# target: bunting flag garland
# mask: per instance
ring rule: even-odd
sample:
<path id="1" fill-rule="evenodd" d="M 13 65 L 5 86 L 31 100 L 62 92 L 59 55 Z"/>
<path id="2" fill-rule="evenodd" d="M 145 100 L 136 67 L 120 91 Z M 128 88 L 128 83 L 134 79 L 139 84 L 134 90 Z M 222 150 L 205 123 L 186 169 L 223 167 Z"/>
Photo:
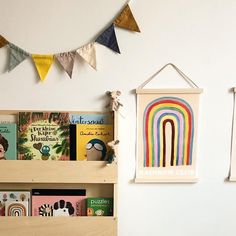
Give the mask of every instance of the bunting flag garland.
<path id="1" fill-rule="evenodd" d="M 96 39 L 72 51 L 49 55 L 44 55 L 29 53 L 10 42 L 2 36 L 0 34 L 0 48 L 7 46 L 9 47 L 9 56 L 8 71 L 11 71 L 28 57 L 31 56 L 34 63 L 41 81 L 44 81 L 47 75 L 49 70 L 53 63 L 55 58 L 71 79 L 72 78 L 73 70 L 75 59 L 77 54 L 93 68 L 96 70 L 97 68 L 97 63 L 95 43 L 100 44 L 110 49 L 115 52 L 120 54 L 120 51 L 116 35 L 115 28 L 116 27 L 124 28 L 125 29 L 136 32 L 140 32 L 139 27 L 133 15 L 129 4 L 126 4 L 110 26 L 103 31 Z"/>
<path id="2" fill-rule="evenodd" d="M 116 36 L 114 26 L 114 24 L 113 24 L 105 30 L 95 41 L 96 42 L 105 46 L 118 53 L 120 53 L 120 52 Z"/>
<path id="3" fill-rule="evenodd" d="M 49 70 L 54 60 L 54 56 L 52 55 L 46 55 L 32 54 L 32 58 L 35 64 L 35 66 L 38 72 L 39 76 L 42 82 L 43 81 L 44 81 Z"/>
<path id="4" fill-rule="evenodd" d="M 56 54 L 55 57 L 59 63 L 67 73 L 71 79 L 72 77 L 73 68 L 74 64 L 74 61 L 76 53 L 74 51 L 72 52 L 68 52 Z"/>
<path id="5" fill-rule="evenodd" d="M 29 55 L 30 54 L 26 52 L 20 48 L 15 45 L 11 43 L 9 43 L 10 53 L 9 58 L 8 71 L 11 71 L 12 70 L 18 65 L 26 59 Z"/>
<path id="6" fill-rule="evenodd" d="M 4 37 L 0 35 L 0 48 L 1 48 L 7 45 L 8 43 L 8 42 Z"/>
<path id="7" fill-rule="evenodd" d="M 134 17 L 128 4 L 126 6 L 117 18 L 115 19 L 114 24 L 116 26 L 133 31 L 138 32 L 140 32 L 140 30 Z"/>
<path id="8" fill-rule="evenodd" d="M 90 43 L 86 45 L 84 45 L 84 46 L 80 48 L 76 51 L 78 55 L 82 57 L 88 64 L 96 70 L 96 52 L 95 45 L 94 43 Z"/>

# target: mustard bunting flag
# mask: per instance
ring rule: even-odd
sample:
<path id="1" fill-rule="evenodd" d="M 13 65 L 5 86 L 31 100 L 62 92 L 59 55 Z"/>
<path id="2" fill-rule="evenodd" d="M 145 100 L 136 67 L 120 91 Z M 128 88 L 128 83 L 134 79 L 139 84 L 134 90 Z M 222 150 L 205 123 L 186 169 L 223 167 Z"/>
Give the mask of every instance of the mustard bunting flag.
<path id="1" fill-rule="evenodd" d="M 128 4 L 126 6 L 120 14 L 115 20 L 114 22 L 115 26 L 116 26 L 133 31 L 140 32 L 140 30 L 130 8 Z"/>
<path id="2" fill-rule="evenodd" d="M 118 53 L 120 53 L 120 52 L 116 36 L 114 26 L 114 24 L 113 24 L 105 30 L 95 41 L 98 43 L 103 45 Z"/>
<path id="3" fill-rule="evenodd" d="M 43 81 L 44 81 L 49 70 L 54 60 L 54 59 L 53 55 L 44 55 L 32 54 L 32 58 L 34 62 L 40 78 L 42 82 Z"/>
<path id="4" fill-rule="evenodd" d="M 86 45 L 85 45 L 77 50 L 76 52 L 92 67 L 96 70 L 96 52 L 95 45 L 94 43 L 90 43 Z"/>
<path id="5" fill-rule="evenodd" d="M 8 43 L 8 42 L 4 37 L 0 35 L 0 48 L 1 48 L 7 45 Z"/>
<path id="6" fill-rule="evenodd" d="M 29 53 L 26 52 L 20 48 L 15 45 L 11 43 L 9 43 L 10 53 L 9 58 L 8 71 L 11 71 L 12 70 L 22 62 L 29 56 Z"/>
<path id="7" fill-rule="evenodd" d="M 72 76 L 74 63 L 74 61 L 76 52 L 72 51 L 74 52 L 70 52 L 60 53 L 55 55 L 56 58 L 59 63 L 67 73 L 71 79 Z"/>

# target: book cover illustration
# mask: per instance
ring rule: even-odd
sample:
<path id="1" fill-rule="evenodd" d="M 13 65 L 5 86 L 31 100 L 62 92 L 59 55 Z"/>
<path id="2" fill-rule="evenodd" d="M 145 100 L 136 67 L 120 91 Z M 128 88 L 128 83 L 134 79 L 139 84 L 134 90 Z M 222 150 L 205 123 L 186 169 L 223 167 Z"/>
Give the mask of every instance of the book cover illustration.
<path id="1" fill-rule="evenodd" d="M 28 216 L 28 214 L 30 211 L 30 207 L 29 203 L 30 199 L 30 192 L 28 191 L 0 191 L 0 216 L 4 216 L 6 215 L 5 212 L 6 206 L 8 203 L 19 202 L 19 203 L 26 202 L 22 205 L 27 206 L 27 207 L 26 211 L 23 212 L 26 212 Z"/>
<path id="2" fill-rule="evenodd" d="M 5 216 L 28 216 L 29 214 L 28 209 L 29 211 L 29 205 L 28 201 L 7 201 L 5 204 Z"/>
<path id="3" fill-rule="evenodd" d="M 113 125 L 91 124 L 77 124 L 76 127 L 76 143 L 77 153 L 76 151 L 77 160 L 82 160 L 95 161 L 106 160 L 107 158 L 107 153 L 108 153 L 110 149 L 107 144 L 109 142 L 113 140 L 114 138 L 113 129 L 114 129 Z"/>
<path id="4" fill-rule="evenodd" d="M 34 190 L 33 188 L 32 193 L 32 215 L 35 216 L 48 217 L 55 216 L 53 217 L 62 216 L 81 216 L 86 214 L 85 211 L 85 206 L 86 192 L 84 189 L 74 190 L 65 189 L 65 190 L 60 189 L 42 190 Z"/>
<path id="5" fill-rule="evenodd" d="M 113 198 L 87 198 L 87 216 L 112 216 L 113 214 Z"/>
<path id="6" fill-rule="evenodd" d="M 9 124 L 3 123 L 5 124 L 0 124 L 0 160 L 16 160 L 17 158 L 17 133 L 16 124 Z"/>
<path id="7" fill-rule="evenodd" d="M 18 145 L 18 159 L 23 160 L 69 160 L 70 151 L 69 136 L 69 113 L 43 112 L 20 112 L 19 115 Z"/>

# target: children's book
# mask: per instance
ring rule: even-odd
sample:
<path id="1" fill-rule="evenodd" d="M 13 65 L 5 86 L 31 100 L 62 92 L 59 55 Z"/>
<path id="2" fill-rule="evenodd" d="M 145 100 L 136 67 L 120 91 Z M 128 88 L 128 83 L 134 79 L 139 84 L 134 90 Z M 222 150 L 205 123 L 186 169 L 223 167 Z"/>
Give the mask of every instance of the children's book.
<path id="1" fill-rule="evenodd" d="M 52 216 L 82 216 L 86 215 L 85 199 L 86 199 L 86 189 L 32 189 L 32 215 L 35 216 L 49 217 Z"/>
<path id="2" fill-rule="evenodd" d="M 16 160 L 17 158 L 17 133 L 16 124 L 4 123 L 2 124 L 0 124 L 0 160 Z"/>
<path id="3" fill-rule="evenodd" d="M 76 147 L 76 124 L 70 124 L 70 160 L 74 160 L 73 161 L 77 160 Z"/>
<path id="4" fill-rule="evenodd" d="M 23 160 L 69 160 L 70 151 L 69 136 L 69 113 L 49 112 L 20 112 L 19 115 L 18 140 L 18 159 Z"/>
<path id="5" fill-rule="evenodd" d="M 26 213 L 26 216 L 28 216 L 30 211 L 30 203 L 29 205 L 30 199 L 30 192 L 28 191 L 0 191 L 0 216 L 5 216 L 6 214 L 5 215 L 6 206 L 9 206 L 10 203 L 20 203 L 19 206 L 20 209 L 20 205 L 25 205 L 23 206 L 25 207 L 21 206 L 21 211 L 18 213 Z M 11 209 L 12 211 L 10 212 L 13 212 L 17 209 L 12 207 Z M 26 208 L 26 209 L 23 208 L 27 207 Z M 21 203 L 24 202 L 23 204 Z"/>
<path id="6" fill-rule="evenodd" d="M 110 148 L 108 147 L 107 143 L 113 140 L 114 136 L 113 131 L 114 127 L 113 125 L 95 124 L 77 124 L 76 127 L 76 152 L 77 160 L 82 160 L 95 161 L 106 160 L 107 158 L 107 152 L 108 154 Z"/>
<path id="7" fill-rule="evenodd" d="M 113 198 L 87 198 L 87 215 L 90 216 L 112 216 L 113 214 Z"/>
<path id="8" fill-rule="evenodd" d="M 113 119 L 112 113 L 84 113 L 80 114 L 70 114 L 70 160 L 77 160 L 77 152 L 76 148 L 77 144 L 77 140 L 76 127 L 78 124 L 83 125 L 112 125 L 113 123 L 114 117 Z M 83 157 L 82 160 L 87 159 Z"/>
<path id="9" fill-rule="evenodd" d="M 15 123 L 16 125 L 17 121 L 17 115 L 0 115 L 0 124 L 11 123 Z"/>

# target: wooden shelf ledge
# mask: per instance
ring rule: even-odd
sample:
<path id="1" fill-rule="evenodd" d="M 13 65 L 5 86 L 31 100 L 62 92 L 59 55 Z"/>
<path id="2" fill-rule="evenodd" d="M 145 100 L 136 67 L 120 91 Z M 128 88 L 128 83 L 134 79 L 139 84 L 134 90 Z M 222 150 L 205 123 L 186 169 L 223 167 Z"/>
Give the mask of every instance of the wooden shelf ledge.
<path id="1" fill-rule="evenodd" d="M 21 160 L 7 160 L 5 161 L 1 161 L 0 170 L 1 175 L 0 178 L 0 183 L 117 183 L 117 164 L 114 163 L 108 166 L 107 167 L 106 162 L 102 161 L 41 161 L 33 160 L 29 161 Z"/>
<path id="2" fill-rule="evenodd" d="M 0 222 L 1 236 L 36 236 L 55 235 L 60 236 L 65 235 L 76 236 L 80 235 L 87 236 L 106 236 L 117 235 L 117 219 L 114 217 L 1 217 Z"/>

